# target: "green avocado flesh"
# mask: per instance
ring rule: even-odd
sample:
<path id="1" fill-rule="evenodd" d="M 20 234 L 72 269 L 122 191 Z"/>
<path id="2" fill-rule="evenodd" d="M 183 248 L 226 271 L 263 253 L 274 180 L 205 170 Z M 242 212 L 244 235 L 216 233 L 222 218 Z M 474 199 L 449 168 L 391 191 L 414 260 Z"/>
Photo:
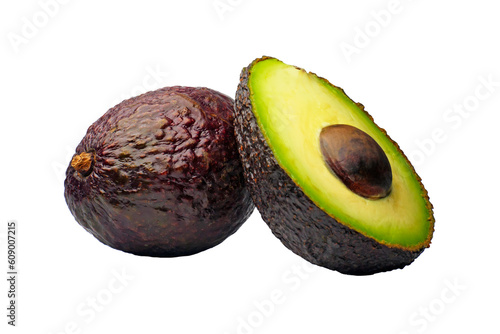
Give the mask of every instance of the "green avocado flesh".
<path id="1" fill-rule="evenodd" d="M 251 70 L 248 84 L 254 114 L 261 130 L 279 165 L 313 202 L 325 212 L 339 222 L 385 245 L 407 249 L 417 249 L 428 246 L 432 232 L 432 210 L 425 191 L 412 167 L 398 147 L 374 122 L 361 106 L 352 101 L 341 89 L 332 85 L 324 79 L 273 58 L 269 58 L 255 63 Z M 388 196 L 375 200 L 362 197 L 349 190 L 325 163 L 320 147 L 319 135 L 323 128 L 334 124 L 345 124 L 353 126 L 365 132 L 377 142 L 386 154 L 392 169 L 392 189 Z"/>

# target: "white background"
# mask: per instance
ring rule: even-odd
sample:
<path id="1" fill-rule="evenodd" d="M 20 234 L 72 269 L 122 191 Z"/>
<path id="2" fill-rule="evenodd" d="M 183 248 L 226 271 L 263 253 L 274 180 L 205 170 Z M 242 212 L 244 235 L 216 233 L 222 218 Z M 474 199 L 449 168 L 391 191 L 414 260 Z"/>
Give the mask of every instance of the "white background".
<path id="1" fill-rule="evenodd" d="M 492 0 L 458 1 L 402 0 L 324 1 L 204 0 L 195 1 L 159 1 L 33 0 L 2 2 L 0 9 L 1 37 L 0 86 L 1 98 L 1 277 L 7 276 L 6 223 L 13 218 L 19 223 L 18 327 L 13 330 L 6 323 L 7 281 L 0 279 L 1 331 L 24 333 L 185 333 L 223 334 L 246 333 L 373 333 L 396 334 L 433 333 L 499 333 L 498 239 L 500 235 L 498 162 L 500 89 L 499 9 Z M 281 245 L 256 211 L 240 230 L 217 247 L 191 257 L 169 259 L 137 257 L 104 246 L 75 222 L 63 198 L 64 170 L 88 126 L 117 102 L 145 91 L 169 85 L 207 86 L 234 97 L 241 68 L 264 54 L 314 72 L 343 87 L 351 98 L 364 104 L 379 125 L 387 130 L 411 159 L 428 190 L 435 209 L 436 229 L 432 245 L 409 268 L 365 277 L 348 276 L 308 264 Z"/>

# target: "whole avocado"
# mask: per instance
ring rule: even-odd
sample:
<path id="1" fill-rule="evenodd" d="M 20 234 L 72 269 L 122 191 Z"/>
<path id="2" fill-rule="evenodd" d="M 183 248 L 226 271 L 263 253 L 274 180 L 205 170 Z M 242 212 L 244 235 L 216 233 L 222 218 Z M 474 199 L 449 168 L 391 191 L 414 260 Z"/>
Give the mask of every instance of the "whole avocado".
<path id="1" fill-rule="evenodd" d="M 233 99 L 209 88 L 199 88 L 175 86 L 159 89 L 124 101 L 111 109 L 90 126 L 85 136 L 77 147 L 76 152 L 66 172 L 64 195 L 69 209 L 79 224 L 103 243 L 119 250 L 138 255 L 161 257 L 183 256 L 197 253 L 219 244 L 238 229 L 250 215 L 254 207 L 244 183 L 242 166 L 239 159 L 233 128 Z"/>

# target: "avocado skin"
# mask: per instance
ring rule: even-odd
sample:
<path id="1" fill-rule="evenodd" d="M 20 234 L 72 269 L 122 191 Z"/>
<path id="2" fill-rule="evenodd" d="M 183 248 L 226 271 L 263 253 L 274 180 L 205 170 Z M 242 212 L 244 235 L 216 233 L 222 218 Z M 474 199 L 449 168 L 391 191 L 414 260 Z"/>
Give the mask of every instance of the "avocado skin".
<path id="1" fill-rule="evenodd" d="M 65 196 L 68 207 L 78 223 L 103 243 L 117 249 L 138 255 L 160 257 L 171 257 L 195 254 L 218 244 L 236 231 L 252 213 L 254 206 L 245 185 L 232 125 L 234 102 L 232 98 L 210 89 L 177 86 L 163 88 L 125 101 L 111 109 L 89 127 L 87 133 L 76 149 L 76 153 L 93 152 L 95 159 L 91 174 L 84 178 L 70 165 L 66 171 Z"/>
<path id="2" fill-rule="evenodd" d="M 249 74 L 255 64 L 271 57 L 264 57 L 255 60 L 247 67 L 242 70 L 235 100 L 235 126 L 236 138 L 239 144 L 239 153 L 242 161 L 246 183 L 256 207 L 274 235 L 290 250 L 311 263 L 346 274 L 355 275 L 368 275 L 402 268 L 411 263 L 421 254 L 425 247 L 415 250 L 406 250 L 382 244 L 340 223 L 322 210 L 311 201 L 280 166 L 262 133 L 253 114 L 248 84 Z"/>

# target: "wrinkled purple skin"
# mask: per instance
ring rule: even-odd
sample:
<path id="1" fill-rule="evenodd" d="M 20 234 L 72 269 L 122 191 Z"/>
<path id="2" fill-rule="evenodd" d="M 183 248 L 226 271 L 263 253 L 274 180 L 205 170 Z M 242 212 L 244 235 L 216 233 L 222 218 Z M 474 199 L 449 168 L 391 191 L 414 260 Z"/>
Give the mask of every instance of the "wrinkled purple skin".
<path id="1" fill-rule="evenodd" d="M 250 215 L 254 207 L 244 183 L 241 164 L 239 160 L 233 126 L 233 100 L 229 97 L 210 89 L 175 86 L 165 88 L 124 101 L 110 110 L 88 128 L 87 133 L 76 149 L 76 153 L 93 152 L 96 158 L 89 176 L 83 176 L 70 165 L 67 170 L 65 184 L 65 198 L 71 212 L 79 224 L 103 243 L 117 249 L 138 255 L 162 257 L 172 257 L 194 254 L 219 244 L 238 229 Z"/>

